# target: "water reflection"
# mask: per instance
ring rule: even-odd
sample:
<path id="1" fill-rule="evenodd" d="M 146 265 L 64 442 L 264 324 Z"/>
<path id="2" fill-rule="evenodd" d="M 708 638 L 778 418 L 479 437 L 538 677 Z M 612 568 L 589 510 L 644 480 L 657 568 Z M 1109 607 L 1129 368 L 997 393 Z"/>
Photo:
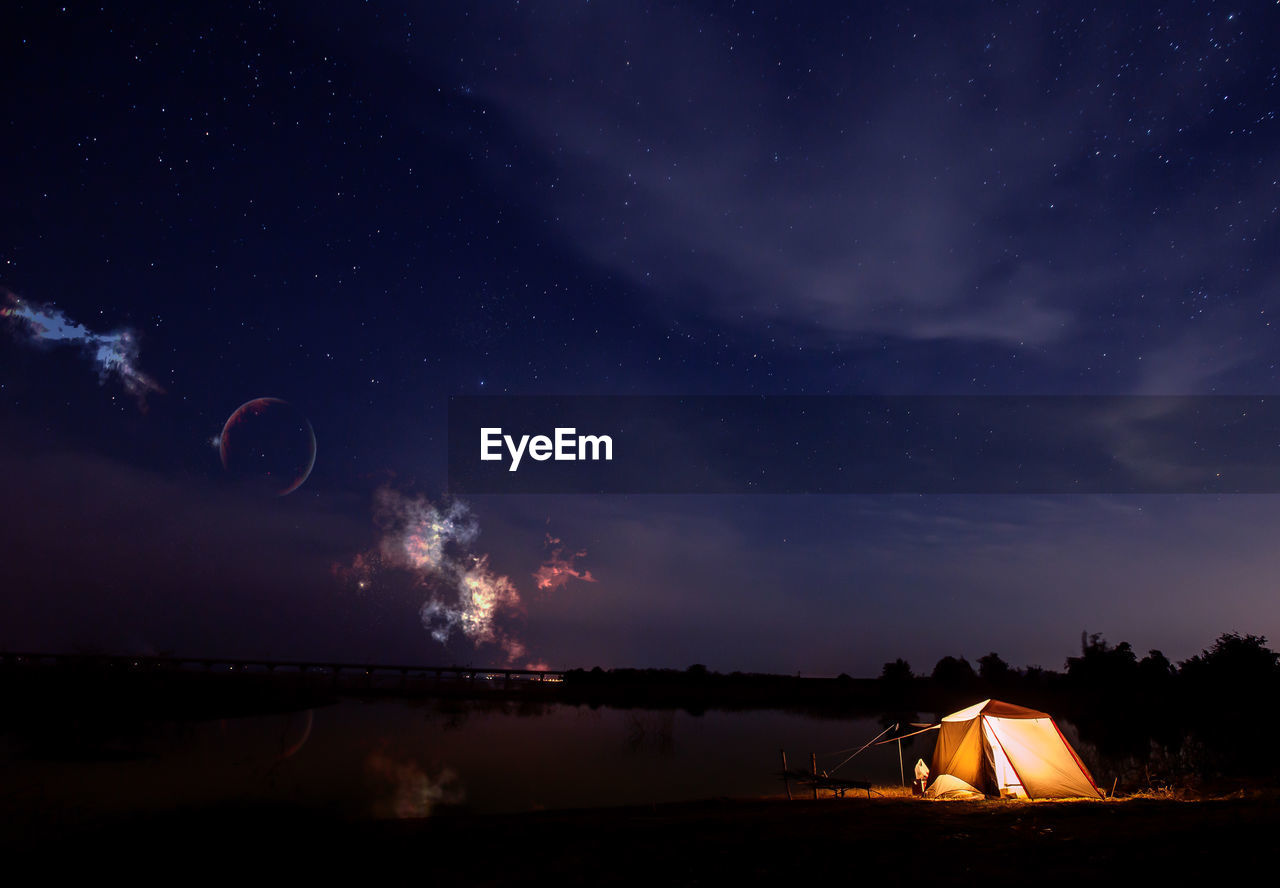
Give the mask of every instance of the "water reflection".
<path id="1" fill-rule="evenodd" d="M 627 739 L 626 743 L 629 753 L 636 754 L 651 752 L 666 756 L 671 755 L 674 749 L 674 728 L 675 712 L 669 710 L 665 711 L 639 713 L 628 711 L 625 718 L 627 726 Z"/>
<path id="2" fill-rule="evenodd" d="M 842 757 L 833 753 L 860 745 L 883 730 L 877 718 L 832 719 L 775 710 L 687 712 L 683 710 L 610 709 L 521 701 L 420 701 L 348 699 L 316 710 L 206 722 L 137 726 L 108 743 L 94 742 L 81 755 L 41 756 L 41 740 L 50 736 L 47 724 L 25 736 L 11 725 L 0 758 L 0 778 L 8 790 L 0 802 L 7 822 L 18 816 L 92 817 L 112 813 L 210 805 L 225 802 L 293 805 L 355 817 L 422 817 L 459 807 L 490 812 L 658 803 L 708 798 L 780 795 L 780 749 L 787 749 L 793 766 L 809 767 L 810 753 L 817 753 L 819 769 L 833 768 Z M 840 769 L 838 776 L 887 783 L 899 782 L 897 748 L 893 745 L 870 748 Z M 904 757 L 930 756 L 931 736 L 904 741 Z M 116 756 L 99 755 L 103 748 L 119 750 Z"/>
<path id="3" fill-rule="evenodd" d="M 465 791 L 456 772 L 446 767 L 434 775 L 427 774 L 415 760 L 397 760 L 379 752 L 373 752 L 367 762 L 367 769 L 376 779 L 387 785 L 375 793 L 371 812 L 375 817 L 418 818 L 429 816 L 440 806 L 460 805 L 465 799 Z"/>

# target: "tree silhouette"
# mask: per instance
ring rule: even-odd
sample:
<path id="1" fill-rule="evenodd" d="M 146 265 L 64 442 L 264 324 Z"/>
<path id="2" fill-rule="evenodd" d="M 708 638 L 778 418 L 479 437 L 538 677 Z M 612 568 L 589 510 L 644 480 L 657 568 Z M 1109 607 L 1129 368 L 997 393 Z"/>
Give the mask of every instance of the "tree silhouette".
<path id="1" fill-rule="evenodd" d="M 901 683 L 909 681 L 914 677 L 910 664 L 901 657 L 891 662 L 886 662 L 883 666 L 880 677 L 882 681 L 893 683 Z"/>
<path id="2" fill-rule="evenodd" d="M 1220 635 L 1212 647 L 1182 663 L 1179 675 L 1191 735 L 1204 747 L 1206 760 L 1201 764 L 1201 769 L 1226 774 L 1243 774 L 1264 771 L 1275 773 L 1278 769 L 1272 757 L 1258 754 L 1258 738 L 1270 736 L 1280 725 L 1280 716 L 1272 704 L 1280 690 L 1280 668 L 1277 653 L 1266 646 L 1266 636 L 1243 635 L 1233 632 Z"/>
<path id="3" fill-rule="evenodd" d="M 1271 680 L 1276 677 L 1279 654 L 1266 646 L 1266 636 L 1243 635 L 1233 632 L 1222 634 L 1210 648 L 1184 662 L 1181 668 L 1187 678 L 1207 680 L 1217 683 L 1232 682 L 1252 683 Z"/>
<path id="4" fill-rule="evenodd" d="M 977 677 L 972 667 L 966 659 L 962 657 L 945 656 L 936 663 L 931 675 L 932 680 L 940 686 L 949 689 L 967 689 L 973 685 Z"/>
<path id="5" fill-rule="evenodd" d="M 1001 687 L 1009 685 L 1016 675 L 1014 671 L 1007 662 L 1002 659 L 997 653 L 993 651 L 978 659 L 979 669 L 979 675 L 984 682 L 993 687 Z"/>
<path id="6" fill-rule="evenodd" d="M 1158 650 L 1152 649 L 1138 664 L 1138 672 L 1144 686 L 1153 687 L 1172 682 L 1177 674 L 1177 668 Z"/>
<path id="7" fill-rule="evenodd" d="M 1093 634 L 1083 643 L 1081 656 L 1068 658 L 1066 664 L 1068 676 L 1078 685 L 1100 688 L 1112 686 L 1117 682 L 1131 684 L 1137 673 L 1137 659 L 1129 642 L 1122 642 L 1114 647 L 1108 644 L 1101 634 Z"/>
<path id="8" fill-rule="evenodd" d="M 1140 757 L 1149 754 L 1150 732 L 1135 703 L 1140 698 L 1138 661 L 1129 642 L 1124 642 L 1112 647 L 1100 633 L 1082 637 L 1082 650 L 1080 657 L 1069 657 L 1066 662 L 1067 682 L 1071 695 L 1072 719 L 1084 735 L 1088 735 L 1103 753 L 1115 758 Z"/>

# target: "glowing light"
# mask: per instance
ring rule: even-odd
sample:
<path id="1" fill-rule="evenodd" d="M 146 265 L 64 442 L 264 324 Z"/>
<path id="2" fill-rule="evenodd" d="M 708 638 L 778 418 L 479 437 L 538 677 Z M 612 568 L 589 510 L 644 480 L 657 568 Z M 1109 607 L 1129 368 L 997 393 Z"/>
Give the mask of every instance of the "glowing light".
<path id="1" fill-rule="evenodd" d="M 455 772 L 446 767 L 433 777 L 415 762 L 398 760 L 376 751 L 368 759 L 366 765 L 369 772 L 390 786 L 389 797 L 375 807 L 375 814 L 403 819 L 429 816 L 438 805 L 457 804 L 465 799 L 465 793 Z"/>
<path id="2" fill-rule="evenodd" d="M 445 645 L 456 635 L 464 637 L 478 647 L 487 644 L 499 645 L 510 662 L 525 654 L 525 646 L 502 623 L 523 612 L 520 594 L 509 578 L 492 570 L 487 555 L 472 555 L 467 549 L 479 534 L 478 522 L 465 503 L 456 501 L 440 509 L 424 498 L 412 498 L 390 488 L 381 488 L 375 497 L 375 519 L 382 531 L 380 542 L 374 551 L 358 554 L 349 568 L 335 567 L 335 573 L 363 590 L 371 588 L 375 574 L 388 568 L 408 577 L 427 597 L 419 609 L 419 619 L 432 638 Z"/>
<path id="3" fill-rule="evenodd" d="M 425 499 L 411 499 L 389 488 L 381 488 L 376 495 L 375 519 L 392 533 L 384 534 L 381 551 L 388 561 L 421 571 L 436 572 L 447 570 L 455 566 L 446 559 L 446 546 L 455 545 L 461 547 L 469 546 L 479 534 L 478 523 L 465 504 L 455 501 L 443 513 Z"/>
<path id="4" fill-rule="evenodd" d="M 579 570 L 575 563 L 577 559 L 587 556 L 586 550 L 581 550 L 565 556 L 559 539 L 546 534 L 546 545 L 553 548 L 549 556 L 533 575 L 538 589 L 545 591 L 561 588 L 573 578 L 586 582 L 597 582 L 588 570 Z"/>
<path id="5" fill-rule="evenodd" d="M 457 500 L 439 507 L 422 497 L 412 497 L 385 486 L 375 494 L 374 519 L 381 532 L 376 547 L 356 555 L 349 565 L 333 565 L 333 574 L 362 592 L 379 587 L 381 580 L 407 582 L 425 597 L 418 610 L 418 618 L 432 639 L 444 645 L 461 636 L 477 646 L 494 645 L 503 652 L 508 665 L 527 658 L 528 650 L 515 631 L 526 610 L 519 591 L 512 581 L 492 568 L 487 554 L 474 554 L 470 548 L 479 535 L 479 522 L 466 504 Z M 547 535 L 546 544 L 553 551 L 534 575 L 540 591 L 557 589 L 572 579 L 595 583 L 595 577 L 574 563 L 586 554 L 584 550 L 565 555 L 560 540 Z"/>

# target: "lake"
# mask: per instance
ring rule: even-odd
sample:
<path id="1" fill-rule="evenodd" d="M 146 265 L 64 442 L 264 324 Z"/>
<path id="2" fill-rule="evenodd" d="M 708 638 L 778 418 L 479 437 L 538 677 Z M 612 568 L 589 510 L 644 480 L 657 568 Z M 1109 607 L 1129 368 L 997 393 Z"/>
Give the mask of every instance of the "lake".
<path id="1" fill-rule="evenodd" d="M 481 812 L 513 812 L 782 794 L 780 749 L 786 749 L 791 768 L 809 768 L 809 752 L 817 752 L 819 769 L 832 769 L 851 751 L 880 733 L 886 726 L 874 718 L 834 719 L 776 710 L 724 711 L 643 710 L 536 703 L 345 699 L 335 704 L 304 712 L 102 731 L 69 721 L 55 758 L 49 745 L 8 736 L 0 756 L 0 776 L 6 789 L 1 803 L 6 821 L 71 822 L 110 813 L 156 811 L 230 803 L 298 806 L 353 817 L 421 817 L 457 806 Z M 897 747 L 893 744 L 870 748 L 833 773 L 839 777 L 897 784 L 899 777 Z M 903 757 L 908 780 L 917 757 L 930 758 L 934 736 L 931 732 L 904 742 Z"/>

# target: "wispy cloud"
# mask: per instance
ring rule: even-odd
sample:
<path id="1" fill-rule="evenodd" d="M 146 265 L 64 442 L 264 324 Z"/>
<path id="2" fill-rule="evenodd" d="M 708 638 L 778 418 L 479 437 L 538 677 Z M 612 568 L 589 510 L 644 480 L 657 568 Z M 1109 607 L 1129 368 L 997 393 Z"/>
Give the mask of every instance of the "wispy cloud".
<path id="1" fill-rule="evenodd" d="M 136 398 L 140 407 L 145 409 L 145 398 L 148 393 L 164 393 L 164 389 L 138 368 L 139 349 L 136 332 L 126 329 L 105 333 L 96 333 L 70 319 L 65 313 L 53 306 L 33 303 L 1 288 L 6 303 L 0 313 L 27 342 L 35 344 L 69 344 L 79 346 L 96 366 L 101 381 L 114 376 L 129 394 Z"/>
<path id="2" fill-rule="evenodd" d="M 476 167 L 544 208 L 547 227 L 565 247 L 627 281 L 666 316 L 703 315 L 723 324 L 785 331 L 813 342 L 940 341 L 1050 352 L 1050 363 L 1101 374 L 1115 391 L 1152 375 L 1136 358 L 1188 338 L 1202 345 L 1248 337 L 1275 261 L 1259 252 L 1271 213 L 1274 174 L 1251 162 L 1218 169 L 1199 161 L 1197 144 L 1230 109 L 1216 108 L 1246 74 L 1201 28 L 1171 38 L 1180 51 L 1095 20 L 1029 8 L 1006 13 L 878 21 L 874 12 L 805 23 L 803 44 L 778 31 L 758 41 L 764 23 L 745 15 L 714 16 L 680 9 L 509 11 L 444 29 L 466 51 L 431 52 L 432 77 L 458 86 L 457 99 L 496 120 Z M 1146 69 L 1166 72 L 1145 80 L 1138 103 L 1127 83 Z M 1176 22 L 1156 21 L 1167 34 Z"/>

